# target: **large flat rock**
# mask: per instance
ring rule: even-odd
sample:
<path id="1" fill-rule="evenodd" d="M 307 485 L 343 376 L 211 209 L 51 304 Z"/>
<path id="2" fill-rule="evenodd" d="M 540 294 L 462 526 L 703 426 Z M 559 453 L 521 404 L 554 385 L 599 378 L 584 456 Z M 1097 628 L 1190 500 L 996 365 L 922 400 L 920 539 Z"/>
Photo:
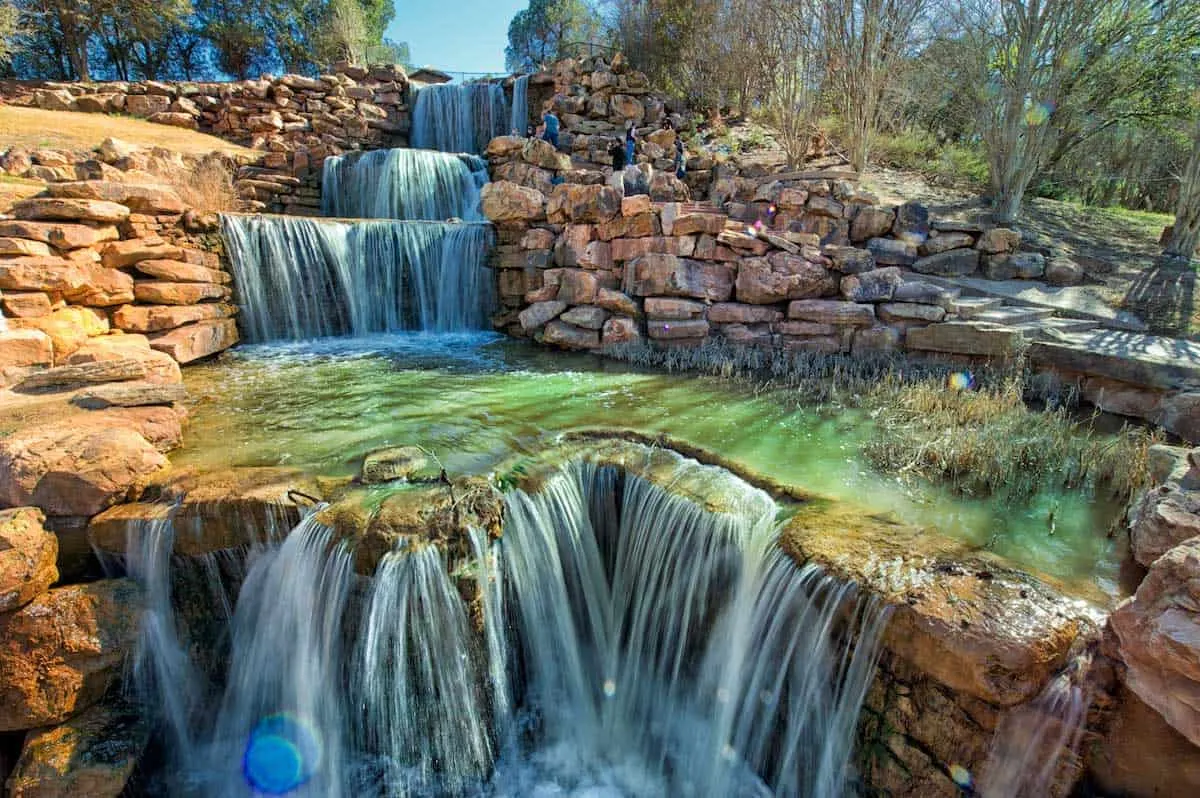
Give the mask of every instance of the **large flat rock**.
<path id="1" fill-rule="evenodd" d="M 168 354 L 179 363 L 184 364 L 216 354 L 236 344 L 239 339 L 236 323 L 233 319 L 217 319 L 186 325 L 157 336 L 151 339 L 151 346 L 156 350 Z"/>
<path id="2" fill-rule="evenodd" d="M 1023 344 L 1025 339 L 1020 331 L 1009 327 L 983 322 L 969 322 L 948 322 L 908 330 L 906 337 L 906 345 L 909 349 L 942 353 L 992 357 L 1011 357 Z"/>
<path id="3" fill-rule="evenodd" d="M 1200 386 L 1200 344 L 1182 340 L 1124 331 L 1102 329 L 1088 332 L 1061 334 L 1053 340 L 1035 342 L 1030 348 L 1029 354 L 1033 365 L 1104 377 L 1132 384 L 1164 390 L 1175 390 L 1188 386 Z"/>

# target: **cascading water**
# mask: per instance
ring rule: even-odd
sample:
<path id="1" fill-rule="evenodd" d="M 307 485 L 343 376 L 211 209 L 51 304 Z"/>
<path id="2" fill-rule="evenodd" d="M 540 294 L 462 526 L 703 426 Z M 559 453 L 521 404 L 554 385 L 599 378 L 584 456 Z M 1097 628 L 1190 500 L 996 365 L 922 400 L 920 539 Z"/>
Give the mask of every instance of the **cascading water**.
<path id="1" fill-rule="evenodd" d="M 1091 651 L 1084 651 L 1050 681 L 1034 700 L 1009 712 L 995 733 L 985 771 L 978 793 L 983 798 L 1040 798 L 1054 794 L 1053 785 L 1065 760 L 1076 757 L 1081 742 L 1093 693 L 1087 681 L 1092 659 Z"/>
<path id="2" fill-rule="evenodd" d="M 477 156 L 448 154 L 406 149 L 387 149 L 325 158 L 322 179 L 322 213 L 328 217 L 442 221 L 455 217 L 470 221 L 483 221 L 479 200 L 479 189 L 488 179 L 486 162 Z"/>
<path id="3" fill-rule="evenodd" d="M 514 80 L 511 120 L 511 131 L 515 132 L 515 135 L 525 136 L 530 120 L 529 115 L 528 94 L 529 75 L 521 75 Z"/>
<path id="4" fill-rule="evenodd" d="M 163 744 L 188 747 L 171 752 L 173 794 L 238 797 L 267 793 L 307 796 L 561 795 L 807 796 L 839 798 L 850 789 L 848 766 L 857 712 L 873 674 L 885 610 L 814 566 L 798 567 L 774 546 L 774 505 L 768 496 L 716 469 L 681 460 L 677 482 L 731 487 L 718 513 L 614 467 L 575 463 L 546 481 L 539 492 L 508 494 L 504 537 L 490 544 L 482 533 L 472 534 L 481 631 L 474 628 L 441 553 L 426 544 L 385 555 L 369 588 L 352 572 L 353 553 L 311 514 L 282 542 L 252 553 L 232 621 L 232 652 L 223 690 L 208 698 L 216 717 L 203 716 Z M 141 656 L 149 661 L 182 649 L 178 641 L 161 638 L 147 641 Z M 162 703 L 170 692 L 204 690 L 159 680 L 151 703 Z M 161 558 L 137 572 L 144 581 L 165 580 Z"/>
<path id="5" fill-rule="evenodd" d="M 243 336 L 253 342 L 413 330 L 446 332 L 483 329 L 494 303 L 494 285 L 485 261 L 493 235 L 487 224 L 469 223 L 371 221 L 348 223 L 303 218 L 227 215 L 222 216 L 222 231 L 240 297 Z"/>
<path id="6" fill-rule="evenodd" d="M 414 148 L 452 152 L 482 153 L 491 139 L 509 132 L 510 112 L 502 87 L 499 83 L 484 82 L 465 84 L 448 84 L 425 86 L 417 89 L 412 114 L 411 144 Z"/>

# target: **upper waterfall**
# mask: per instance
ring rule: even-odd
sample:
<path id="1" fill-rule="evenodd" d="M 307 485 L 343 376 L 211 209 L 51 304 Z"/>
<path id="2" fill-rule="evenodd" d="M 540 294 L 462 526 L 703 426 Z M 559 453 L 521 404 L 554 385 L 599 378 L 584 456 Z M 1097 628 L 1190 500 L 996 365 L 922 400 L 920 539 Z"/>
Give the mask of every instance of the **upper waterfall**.
<path id="1" fill-rule="evenodd" d="M 322 213 L 327 216 L 346 218 L 366 218 L 443 221 L 455 217 L 470 221 L 483 221 L 479 203 L 479 189 L 487 180 L 487 163 L 477 156 L 466 154 L 457 155 L 408 149 L 387 149 L 329 157 L 324 162 L 322 178 Z"/>
<path id="2" fill-rule="evenodd" d="M 524 136 L 529 122 L 528 87 L 530 75 L 521 75 L 515 79 L 513 86 L 513 94 L 511 120 L 511 128 L 517 135 Z"/>
<path id="3" fill-rule="evenodd" d="M 433 85 L 418 89 L 413 107 L 411 143 L 414 148 L 454 152 L 482 153 L 492 138 L 509 133 L 510 112 L 502 87 L 499 83 L 474 83 Z"/>
<path id="4" fill-rule="evenodd" d="M 241 326 L 245 338 L 254 342 L 413 330 L 446 332 L 484 329 L 493 303 L 494 288 L 491 273 L 484 264 L 493 232 L 482 223 L 406 222 L 386 220 L 345 223 L 306 218 L 222 215 L 222 231 L 242 302 Z"/>

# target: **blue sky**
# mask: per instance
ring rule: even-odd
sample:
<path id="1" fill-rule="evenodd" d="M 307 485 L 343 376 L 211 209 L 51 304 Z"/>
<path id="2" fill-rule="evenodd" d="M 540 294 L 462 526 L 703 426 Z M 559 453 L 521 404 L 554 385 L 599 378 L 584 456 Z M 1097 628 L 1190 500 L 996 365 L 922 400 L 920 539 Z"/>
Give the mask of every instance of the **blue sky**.
<path id="1" fill-rule="evenodd" d="M 517 11 L 527 6 L 527 0 L 395 0 L 396 15 L 386 33 L 387 38 L 410 43 L 412 62 L 419 66 L 431 66 L 450 71 L 475 72 L 504 72 L 504 52 L 509 22 Z"/>

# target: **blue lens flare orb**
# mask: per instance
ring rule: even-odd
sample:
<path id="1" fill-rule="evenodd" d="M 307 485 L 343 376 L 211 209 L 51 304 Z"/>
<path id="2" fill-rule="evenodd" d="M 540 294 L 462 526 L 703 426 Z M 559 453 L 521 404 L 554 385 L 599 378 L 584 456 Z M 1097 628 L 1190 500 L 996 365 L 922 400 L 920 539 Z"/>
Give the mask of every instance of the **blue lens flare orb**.
<path id="1" fill-rule="evenodd" d="M 948 387 L 952 390 L 961 392 L 972 390 L 975 386 L 975 380 L 972 374 L 966 371 L 956 372 L 950 374 L 947 379 Z"/>
<path id="2" fill-rule="evenodd" d="M 252 731 L 243 756 L 243 773 L 247 783 L 260 795 L 285 795 L 308 783 L 320 765 L 320 744 L 315 731 L 307 724 L 291 715 L 277 714 L 262 718 Z"/>

